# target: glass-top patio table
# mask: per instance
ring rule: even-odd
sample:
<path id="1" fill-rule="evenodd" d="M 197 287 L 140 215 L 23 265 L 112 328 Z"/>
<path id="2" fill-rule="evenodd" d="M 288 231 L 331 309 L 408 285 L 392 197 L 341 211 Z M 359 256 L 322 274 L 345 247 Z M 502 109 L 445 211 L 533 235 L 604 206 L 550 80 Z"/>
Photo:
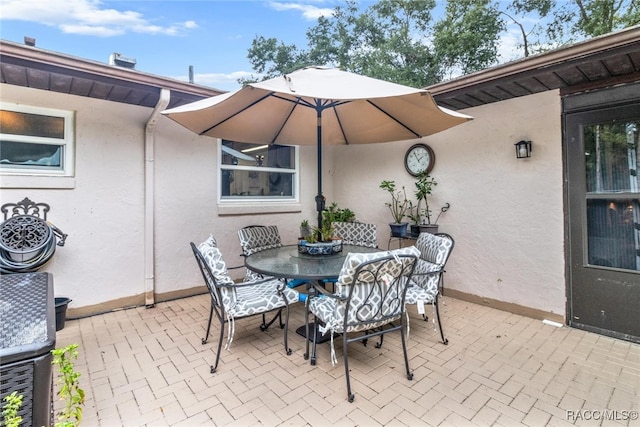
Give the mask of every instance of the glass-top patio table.
<path id="1" fill-rule="evenodd" d="M 277 248 L 269 249 L 255 253 L 246 257 L 245 262 L 246 267 L 261 274 L 289 279 L 303 279 L 313 281 L 328 279 L 337 279 L 348 252 L 365 253 L 378 252 L 382 249 L 351 245 L 343 245 L 342 252 L 328 255 L 311 255 L 298 253 L 298 245 L 288 245 Z"/>
<path id="2" fill-rule="evenodd" d="M 269 249 L 252 254 L 245 258 L 245 267 L 265 275 L 290 279 L 301 279 L 311 281 L 320 281 L 328 279 L 337 279 L 348 252 L 363 253 L 370 253 L 382 251 L 379 249 L 353 245 L 344 245 L 341 252 L 328 255 L 311 255 L 298 253 L 298 245 L 288 245 L 277 248 Z M 306 338 L 306 330 L 304 324 L 295 331 Z M 327 336 L 318 337 L 317 343 L 321 343 L 326 341 L 331 337 Z M 300 292 L 300 301 L 306 301 L 307 294 Z M 314 324 L 309 324 L 314 328 Z"/>

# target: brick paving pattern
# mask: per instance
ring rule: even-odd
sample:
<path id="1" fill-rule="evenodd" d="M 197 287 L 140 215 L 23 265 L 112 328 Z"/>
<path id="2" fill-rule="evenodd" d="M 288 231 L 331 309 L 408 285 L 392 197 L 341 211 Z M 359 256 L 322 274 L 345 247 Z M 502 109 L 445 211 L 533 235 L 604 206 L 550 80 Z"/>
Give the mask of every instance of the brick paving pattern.
<path id="1" fill-rule="evenodd" d="M 217 373 L 211 374 L 208 369 L 214 360 L 218 328 L 214 323 L 208 344 L 201 344 L 209 311 L 208 294 L 157 304 L 154 309 L 134 308 L 66 322 L 65 328 L 57 333 L 57 347 L 78 342 L 80 355 L 76 364 L 86 396 L 83 426 L 356 426 L 640 426 L 640 345 L 570 328 L 549 326 L 537 320 L 446 297 L 441 312 L 449 345 L 441 344 L 433 322 L 424 322 L 410 305 L 409 355 L 414 381 L 406 380 L 399 334 L 386 335 L 382 349 L 353 342 L 349 348 L 352 388 L 356 396 L 353 404 L 347 401 L 341 341 L 336 340 L 337 366 L 331 367 L 329 343 L 318 344 L 318 361 L 315 367 L 303 359 L 305 340 L 294 331 L 305 322 L 303 304 L 292 305 L 289 340 L 293 355 L 285 356 L 282 344 L 282 330 L 273 326 L 263 333 L 259 328 L 260 316 L 237 321 L 231 351 L 223 350 Z"/>

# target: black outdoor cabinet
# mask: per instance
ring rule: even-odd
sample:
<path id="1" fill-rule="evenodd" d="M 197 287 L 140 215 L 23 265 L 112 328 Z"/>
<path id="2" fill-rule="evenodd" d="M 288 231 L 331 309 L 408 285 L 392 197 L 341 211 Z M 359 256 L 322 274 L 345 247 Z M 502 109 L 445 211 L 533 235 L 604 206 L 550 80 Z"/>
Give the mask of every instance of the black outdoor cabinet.
<path id="1" fill-rule="evenodd" d="M 1 399 L 15 391 L 23 395 L 23 405 L 18 413 L 23 419 L 22 426 L 52 426 L 52 351 L 55 347 L 55 315 L 53 281 L 51 273 L 33 273 L 7 274 L 0 275 L 0 395 Z"/>

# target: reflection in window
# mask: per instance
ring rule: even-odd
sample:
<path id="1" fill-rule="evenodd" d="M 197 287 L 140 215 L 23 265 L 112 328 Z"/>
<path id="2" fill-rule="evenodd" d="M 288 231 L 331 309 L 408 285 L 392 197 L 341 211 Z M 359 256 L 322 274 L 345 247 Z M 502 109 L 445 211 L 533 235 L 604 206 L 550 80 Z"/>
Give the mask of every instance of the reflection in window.
<path id="1" fill-rule="evenodd" d="M 221 146 L 221 200 L 236 200 L 259 199 L 282 200 L 290 201 L 296 198 L 295 176 L 297 171 L 295 147 L 275 145 L 243 143 L 223 140 Z"/>
<path id="2" fill-rule="evenodd" d="M 639 192 L 638 159 L 638 138 L 640 126 L 640 120 L 625 121 L 621 121 L 585 126 L 584 131 L 585 154 L 587 177 L 587 192 L 593 193 L 614 192 Z"/>
<path id="3" fill-rule="evenodd" d="M 3 174 L 20 175 L 40 175 L 73 176 L 73 148 L 74 144 L 73 123 L 73 112 L 6 103 L 0 103 L 0 170 Z"/>
<path id="4" fill-rule="evenodd" d="M 640 119 L 620 120 L 584 126 L 583 131 L 585 149 L 587 200 L 588 263 L 591 265 L 640 271 L 640 197 L 640 178 L 638 174 L 638 159 Z"/>
<path id="5" fill-rule="evenodd" d="M 634 228 L 640 219 L 640 204 L 638 200 L 608 200 L 596 199 L 587 201 L 588 253 L 588 260 L 590 265 L 594 265 L 640 271 L 640 256 L 639 247 L 640 230 Z"/>
<path id="6" fill-rule="evenodd" d="M 26 168 L 42 168 L 44 167 L 60 169 L 62 165 L 61 162 L 61 156 L 62 146 L 58 145 L 25 143 L 8 141 L 2 141 L 0 156 L 0 163 L 4 165 L 14 165 Z"/>

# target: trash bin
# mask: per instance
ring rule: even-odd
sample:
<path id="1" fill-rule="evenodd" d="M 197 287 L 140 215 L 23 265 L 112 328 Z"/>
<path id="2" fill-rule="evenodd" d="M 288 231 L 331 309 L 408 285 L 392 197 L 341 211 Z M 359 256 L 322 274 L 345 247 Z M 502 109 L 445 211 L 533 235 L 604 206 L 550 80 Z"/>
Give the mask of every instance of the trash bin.
<path id="1" fill-rule="evenodd" d="M 51 351 L 55 348 L 56 326 L 55 319 L 53 281 L 51 273 L 19 273 L 0 275 L 0 376 L 1 380 L 0 393 L 0 400 L 14 391 L 23 396 L 23 404 L 17 414 L 23 418 L 22 426 L 53 426 L 52 407 L 52 358 Z"/>

